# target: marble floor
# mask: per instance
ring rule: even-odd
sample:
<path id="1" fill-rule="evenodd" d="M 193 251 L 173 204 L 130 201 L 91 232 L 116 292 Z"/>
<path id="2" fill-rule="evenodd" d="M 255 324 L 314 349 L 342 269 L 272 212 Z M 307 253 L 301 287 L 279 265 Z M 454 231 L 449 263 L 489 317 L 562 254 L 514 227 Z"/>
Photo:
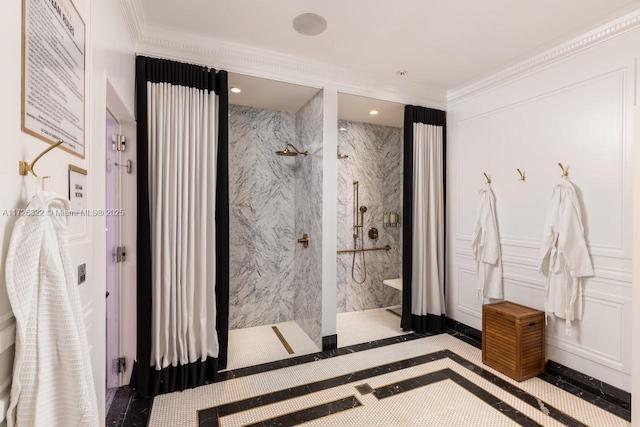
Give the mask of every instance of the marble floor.
<path id="1" fill-rule="evenodd" d="M 517 382 L 482 364 L 478 331 L 453 323 L 445 335 L 406 334 L 322 352 L 293 357 L 256 366 L 233 369 L 219 374 L 215 383 L 184 391 L 158 396 L 154 399 L 135 399 L 127 387 L 118 389 L 106 425 L 115 427 L 160 426 L 292 426 L 421 426 L 455 427 L 474 426 L 588 426 L 601 427 L 631 426 L 630 394 L 602 383 L 597 390 L 590 384 L 575 381 L 577 372 L 558 373 L 561 366 L 528 381 Z M 613 393 L 601 393 L 610 387 Z"/>

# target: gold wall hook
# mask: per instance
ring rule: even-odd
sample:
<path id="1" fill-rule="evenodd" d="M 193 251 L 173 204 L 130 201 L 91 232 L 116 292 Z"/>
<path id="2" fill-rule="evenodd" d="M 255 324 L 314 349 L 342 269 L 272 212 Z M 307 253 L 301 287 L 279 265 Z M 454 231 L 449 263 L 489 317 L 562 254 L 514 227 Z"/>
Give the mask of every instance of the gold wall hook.
<path id="1" fill-rule="evenodd" d="M 522 173 L 520 169 L 518 167 L 517 172 L 519 173 L 520 177 L 519 181 L 523 181 L 524 182 L 526 180 L 526 176 Z"/>
<path id="2" fill-rule="evenodd" d="M 30 164 L 23 161 L 19 161 L 19 174 L 24 177 L 30 173 L 36 177 L 37 177 L 36 173 L 34 172 L 33 168 L 38 160 L 50 151 L 64 143 L 63 140 L 59 140 L 59 141 L 53 144 L 49 147 L 40 153 Z"/>
<path id="3" fill-rule="evenodd" d="M 487 181 L 486 183 L 489 184 L 492 182 L 490 178 L 487 174 L 483 172 L 483 174 L 485 177 Z"/>
<path id="4" fill-rule="evenodd" d="M 562 177 L 567 177 L 569 173 L 568 172 L 568 167 L 566 170 L 561 163 L 558 163 L 559 166 L 562 170 Z"/>

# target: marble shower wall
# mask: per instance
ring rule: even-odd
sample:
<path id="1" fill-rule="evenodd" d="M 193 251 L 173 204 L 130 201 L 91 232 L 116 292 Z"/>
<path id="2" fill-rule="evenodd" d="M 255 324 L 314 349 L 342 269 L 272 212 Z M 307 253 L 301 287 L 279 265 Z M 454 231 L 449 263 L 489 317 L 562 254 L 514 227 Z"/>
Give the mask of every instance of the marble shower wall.
<path id="1" fill-rule="evenodd" d="M 383 284 L 383 280 L 401 277 L 402 271 L 402 227 L 383 227 L 383 213 L 402 213 L 403 196 L 402 192 L 403 178 L 403 129 L 398 128 L 341 120 L 338 127 L 347 129 L 338 133 L 338 145 L 341 153 L 350 156 L 338 162 L 338 233 L 337 238 L 339 249 L 350 249 L 354 247 L 354 181 L 359 181 L 359 206 L 366 206 L 367 210 L 364 216 L 364 247 L 383 247 L 388 244 L 393 248 L 389 251 L 379 251 L 365 252 L 366 270 L 366 281 L 361 285 L 352 280 L 352 266 L 353 254 L 337 254 L 337 307 L 339 313 L 385 307 L 400 304 L 399 291 Z M 356 253 L 354 274 L 356 279 L 361 282 L 364 276 L 362 253 Z M 377 241 L 368 238 L 368 230 L 373 227 L 378 228 L 379 236 Z M 357 248 L 361 248 L 361 241 L 359 236 Z"/>
<path id="2" fill-rule="evenodd" d="M 295 125 L 297 140 L 297 147 L 302 151 L 308 150 L 309 156 L 296 156 L 295 183 L 295 233 L 296 239 L 306 233 L 310 239 L 308 249 L 296 243 L 295 248 L 295 280 L 294 303 L 294 319 L 321 350 L 322 346 L 321 325 L 322 259 L 322 185 L 323 173 L 322 169 L 323 155 L 323 94 L 321 90 L 295 114 Z"/>
<path id="3" fill-rule="evenodd" d="M 229 132 L 230 272 L 230 329 L 244 328 L 294 320 L 294 256 L 297 243 L 294 232 L 295 206 L 295 168 L 299 157 L 276 156 L 275 151 L 284 149 L 284 140 L 296 144 L 296 117 L 291 113 L 234 105 L 230 105 Z"/>

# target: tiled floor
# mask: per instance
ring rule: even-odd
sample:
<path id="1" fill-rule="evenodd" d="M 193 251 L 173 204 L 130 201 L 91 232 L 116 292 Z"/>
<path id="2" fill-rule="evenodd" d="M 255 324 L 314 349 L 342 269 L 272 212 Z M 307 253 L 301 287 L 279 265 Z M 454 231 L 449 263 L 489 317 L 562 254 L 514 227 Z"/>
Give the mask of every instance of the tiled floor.
<path id="1" fill-rule="evenodd" d="M 535 378 L 518 383 L 483 365 L 479 349 L 447 333 L 346 354 L 236 378 L 186 391 L 155 397 L 148 426 L 204 426 L 279 425 L 332 426 L 518 426 L 629 426 L 630 422 L 592 404 L 573 393 L 567 392 L 540 378 Z M 354 387 L 367 384 L 374 390 L 364 395 Z"/>
<path id="2" fill-rule="evenodd" d="M 373 309 L 370 310 L 342 313 L 337 314 L 337 325 L 338 347 L 344 347 L 356 344 L 373 341 L 404 334 L 400 327 L 400 317 L 397 315 L 388 311 L 388 309 L 394 309 L 400 306 L 393 306 L 393 307 Z"/>
<path id="3" fill-rule="evenodd" d="M 232 370 L 318 352 L 320 350 L 294 320 L 285 323 L 233 330 L 229 332 L 229 354 L 227 370 Z M 337 321 L 338 347 L 344 347 L 405 334 L 400 328 L 400 317 L 384 308 L 338 314 Z M 290 354 L 274 331 L 273 326 L 277 327 L 283 337 L 294 352 Z"/>
<path id="4" fill-rule="evenodd" d="M 296 322 L 291 321 L 278 324 L 239 329 L 229 331 L 229 341 L 227 370 L 231 370 L 298 356 L 321 351 L 299 326 Z M 293 351 L 290 355 L 287 350 L 271 327 L 276 326 Z"/>
<path id="5" fill-rule="evenodd" d="M 151 399 L 134 399 L 128 386 L 118 389 L 106 421 L 111 427 L 236 425 L 375 426 L 474 426 L 513 425 L 628 426 L 631 418 L 629 394 L 605 384 L 593 393 L 591 381 L 582 389 L 574 377 L 584 375 L 574 371 L 567 376 L 552 370 L 526 382 L 516 383 L 480 363 L 480 332 L 452 322 L 447 335 L 408 334 L 328 351 L 293 357 L 260 365 L 234 369 L 219 374 L 215 384 Z M 610 387 L 615 393 L 601 393 Z"/>

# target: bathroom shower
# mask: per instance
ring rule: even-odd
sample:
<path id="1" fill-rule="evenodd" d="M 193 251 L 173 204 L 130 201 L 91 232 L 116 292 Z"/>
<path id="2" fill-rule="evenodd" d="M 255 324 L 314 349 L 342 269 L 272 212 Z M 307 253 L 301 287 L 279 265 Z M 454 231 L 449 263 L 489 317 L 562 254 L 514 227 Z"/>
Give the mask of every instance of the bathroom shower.
<path id="1" fill-rule="evenodd" d="M 302 155 L 306 156 L 308 155 L 308 151 L 300 152 L 296 147 L 291 144 L 287 142 L 285 142 L 285 146 L 284 150 L 280 150 L 275 152 L 277 155 L 282 156 L 295 156 Z M 293 150 L 293 151 L 289 149 L 290 148 L 294 149 Z"/>

